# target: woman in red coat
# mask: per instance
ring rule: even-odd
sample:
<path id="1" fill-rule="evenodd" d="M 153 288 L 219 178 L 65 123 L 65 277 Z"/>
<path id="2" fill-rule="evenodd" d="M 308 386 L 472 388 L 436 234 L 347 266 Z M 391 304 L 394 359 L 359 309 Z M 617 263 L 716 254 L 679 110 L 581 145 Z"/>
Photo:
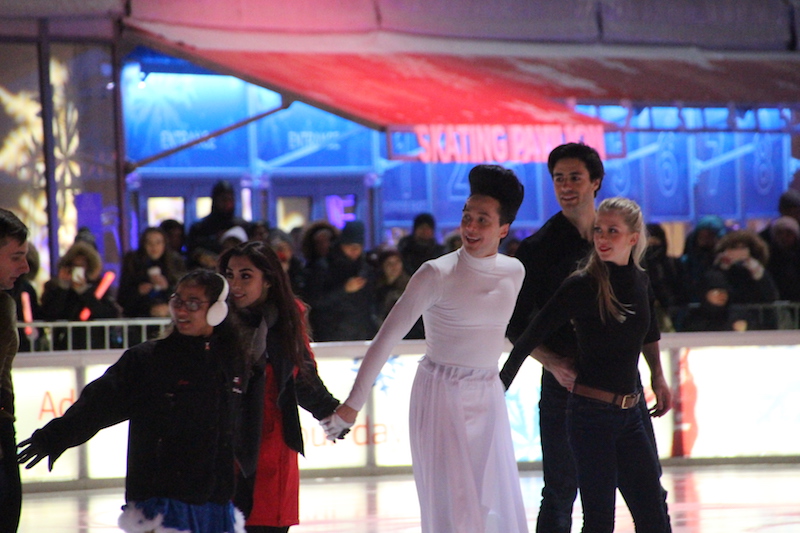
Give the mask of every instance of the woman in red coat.
<path id="1" fill-rule="evenodd" d="M 310 349 L 304 321 L 304 306 L 292 292 L 290 283 L 275 252 L 261 241 L 253 241 L 241 244 L 223 253 L 219 260 L 219 271 L 227 278 L 231 288 L 231 300 L 241 321 L 249 328 L 252 335 L 250 355 L 253 372 L 247 389 L 250 400 L 244 414 L 238 456 L 240 468 L 236 505 L 247 515 L 247 533 L 283 533 L 298 522 L 299 475 L 297 453 L 303 453 L 303 443 L 297 405 L 309 411 L 317 420 L 330 416 L 339 404 L 320 379 Z"/>

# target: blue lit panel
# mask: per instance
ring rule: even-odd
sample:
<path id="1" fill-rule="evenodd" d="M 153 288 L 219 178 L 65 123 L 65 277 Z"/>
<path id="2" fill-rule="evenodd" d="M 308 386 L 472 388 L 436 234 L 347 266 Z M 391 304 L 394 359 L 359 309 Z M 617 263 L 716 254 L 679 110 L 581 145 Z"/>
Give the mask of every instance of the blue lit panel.
<path id="1" fill-rule="evenodd" d="M 669 130 L 673 129 L 677 129 L 683 126 L 677 107 L 652 107 L 651 111 L 653 122 L 652 126 L 656 129 L 665 129 Z"/>
<path id="2" fill-rule="evenodd" d="M 372 163 L 370 137 L 372 130 L 348 120 L 300 102 L 294 102 L 289 108 L 257 122 L 258 156 L 264 162 L 280 161 L 281 166 L 300 167 L 319 167 L 367 165 Z"/>
<path id="3" fill-rule="evenodd" d="M 778 134 L 761 134 L 744 135 L 751 143 L 752 151 L 740 160 L 743 194 L 743 209 L 747 217 L 758 217 L 771 218 L 777 216 L 777 207 L 780 195 L 786 188 L 784 183 L 788 174 L 785 164 L 787 160 L 785 136 Z"/>
<path id="4" fill-rule="evenodd" d="M 600 106 L 599 111 L 599 118 L 604 121 L 620 125 L 624 125 L 626 119 L 629 113 L 629 108 L 622 106 Z"/>
<path id="5" fill-rule="evenodd" d="M 629 134 L 629 153 L 627 158 L 622 162 L 642 185 L 642 195 L 634 198 L 641 204 L 648 221 L 660 222 L 691 218 L 691 192 L 686 155 L 686 145 L 688 134 L 661 132 L 651 133 Z"/>
<path id="6" fill-rule="evenodd" d="M 753 109 L 737 108 L 734 113 L 734 121 L 738 129 L 753 129 L 757 127 L 756 118 L 756 113 Z"/>
<path id="7" fill-rule="evenodd" d="M 729 110 L 726 108 L 703 108 L 705 123 L 709 128 L 720 129 L 727 129 L 729 126 L 728 122 L 729 114 Z"/>
<path id="8" fill-rule="evenodd" d="M 707 215 L 716 215 L 726 218 L 738 218 L 740 214 L 739 201 L 740 190 L 736 159 L 726 156 L 735 148 L 733 135 L 726 133 L 696 135 L 694 141 L 694 151 L 697 156 L 693 166 L 698 170 L 695 177 L 696 183 L 694 189 L 696 217 L 701 217 Z"/>
<path id="9" fill-rule="evenodd" d="M 206 74 L 151 72 L 147 75 L 134 63 L 123 68 L 122 81 L 123 111 L 125 115 L 125 132 L 128 158 L 136 161 L 161 153 L 243 120 L 254 114 L 279 106 L 280 96 L 265 89 L 258 89 L 255 94 L 259 109 L 248 109 L 247 84 L 238 78 Z M 148 168 L 179 167 L 242 167 L 248 164 L 247 128 L 239 128 L 150 164 Z"/>

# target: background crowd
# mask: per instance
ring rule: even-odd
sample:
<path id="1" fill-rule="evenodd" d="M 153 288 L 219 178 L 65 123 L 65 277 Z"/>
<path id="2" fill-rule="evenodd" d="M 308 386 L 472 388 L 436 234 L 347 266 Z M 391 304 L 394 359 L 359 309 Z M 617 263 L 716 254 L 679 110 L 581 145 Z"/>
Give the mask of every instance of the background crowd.
<path id="1" fill-rule="evenodd" d="M 130 317 L 168 317 L 168 299 L 181 275 L 196 267 L 215 268 L 219 254 L 244 241 L 261 241 L 275 251 L 295 293 L 308 305 L 311 334 L 314 341 L 342 341 L 371 339 L 421 263 L 457 249 L 461 244 L 458 232 L 437 233 L 436 219 L 429 213 L 418 214 L 409 233 L 396 242 L 366 249 L 364 223 L 354 219 L 340 229 L 321 219 L 289 233 L 260 222 L 247 222 L 235 216 L 235 199 L 231 186 L 222 180 L 212 188 L 212 212 L 186 230 L 181 222 L 169 220 L 141 232 L 138 248 L 124 255 L 120 276 L 112 288 L 103 287 L 104 268 L 92 234 L 82 229 L 72 245 L 58 261 L 58 275 L 45 283 L 40 297 L 32 283 L 39 266 L 35 248 L 29 248 L 30 273 L 18 280 L 10 294 L 17 300 L 19 320 L 74 321 Z M 662 331 L 714 331 L 789 328 L 797 326 L 793 306 L 776 305 L 776 301 L 800 303 L 800 190 L 788 189 L 781 197 L 775 218 L 760 232 L 728 226 L 719 216 L 704 216 L 686 235 L 682 255 L 670 255 L 667 234 L 661 224 L 647 224 L 649 240 L 644 264 L 657 298 L 657 310 Z M 72 331 L 71 347 L 101 346 L 109 340 L 102 329 L 88 333 Z M 67 328 L 53 332 L 53 348 L 66 349 Z M 500 250 L 513 256 L 521 238 L 508 236 Z M 405 338 L 418 339 L 425 337 L 421 319 Z M 21 337 L 21 350 L 29 350 L 36 333 Z"/>

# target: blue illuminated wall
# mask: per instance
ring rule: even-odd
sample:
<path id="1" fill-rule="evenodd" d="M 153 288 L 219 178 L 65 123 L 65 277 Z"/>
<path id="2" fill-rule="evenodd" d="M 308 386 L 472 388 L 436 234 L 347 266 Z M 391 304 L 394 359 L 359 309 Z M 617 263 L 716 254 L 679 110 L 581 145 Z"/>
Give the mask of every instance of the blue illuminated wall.
<path id="1" fill-rule="evenodd" d="M 286 110 L 138 169 L 142 181 L 151 175 L 174 176 L 173 184 L 218 171 L 267 193 L 278 178 L 296 180 L 297 184 L 343 183 L 333 194 L 360 194 L 359 202 L 366 201 L 363 191 L 351 191 L 354 182 L 376 190 L 378 225 L 409 228 L 416 213 L 433 212 L 442 234 L 458 225 L 467 193 L 469 164 L 431 164 L 386 160 L 386 135 L 297 101 Z M 699 132 L 686 129 L 702 122 L 706 129 L 723 128 L 732 119 L 727 110 L 702 109 L 678 112 L 674 107 L 642 110 L 630 125 L 636 130 L 674 125 L 675 131 L 640 131 L 606 134 L 607 152 L 620 156 L 606 160 L 606 177 L 598 199 L 619 195 L 635 198 L 643 207 L 649 222 L 692 222 L 710 213 L 738 222 L 776 216 L 778 197 L 787 187 L 797 162 L 791 159 L 788 133 L 769 132 L 770 124 L 780 125 L 780 112 L 745 113 L 734 118 L 737 127 L 757 123 L 764 133 Z M 206 72 L 166 73 L 147 69 L 134 61 L 124 69 L 122 90 L 128 158 L 134 162 L 280 105 L 280 95 L 233 78 Z M 559 209 L 552 191 L 550 177 L 544 164 L 511 165 L 526 186 L 526 197 L 514 227 L 522 233 L 534 230 Z M 603 120 L 622 122 L 624 109 L 611 106 L 600 110 Z M 386 236 L 381 227 L 377 227 L 376 235 Z"/>
<path id="2" fill-rule="evenodd" d="M 790 176 L 788 135 L 761 133 L 627 133 L 627 158 L 606 161 L 607 175 L 599 197 L 618 195 L 632 197 L 641 203 L 649 219 L 655 221 L 690 221 L 711 214 L 738 221 L 775 216 L 779 196 L 786 189 Z"/>
<path id="3" fill-rule="evenodd" d="M 138 161 L 178 146 L 246 118 L 248 114 L 247 84 L 233 77 L 198 74 L 177 74 L 153 72 L 146 74 L 134 66 L 130 65 L 123 70 L 123 109 L 128 160 Z M 247 129 L 240 128 L 155 162 L 152 167 L 160 168 L 215 167 L 246 167 L 248 162 Z"/>

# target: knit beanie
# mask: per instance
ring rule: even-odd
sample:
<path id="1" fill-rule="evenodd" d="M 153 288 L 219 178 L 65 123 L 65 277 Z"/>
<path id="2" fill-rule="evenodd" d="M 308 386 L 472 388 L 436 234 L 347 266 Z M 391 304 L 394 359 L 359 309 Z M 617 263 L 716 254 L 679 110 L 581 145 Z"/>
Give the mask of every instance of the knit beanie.
<path id="1" fill-rule="evenodd" d="M 363 246 L 365 242 L 365 227 L 363 221 L 351 221 L 347 223 L 342 230 L 339 241 L 343 244 L 359 244 Z"/>

